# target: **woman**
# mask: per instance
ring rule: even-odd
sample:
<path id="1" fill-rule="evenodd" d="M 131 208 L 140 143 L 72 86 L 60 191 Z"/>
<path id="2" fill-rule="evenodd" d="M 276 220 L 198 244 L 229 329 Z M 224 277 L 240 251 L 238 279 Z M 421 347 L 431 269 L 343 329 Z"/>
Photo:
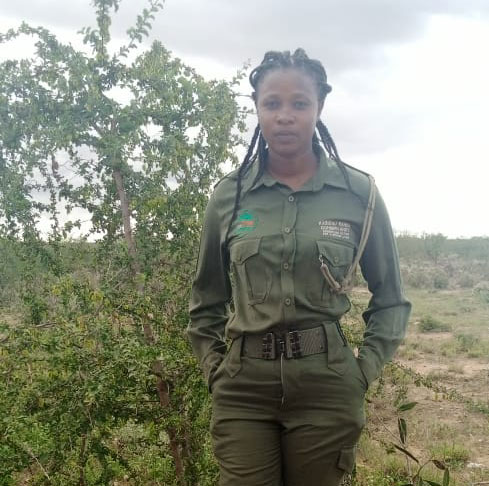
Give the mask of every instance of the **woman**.
<path id="1" fill-rule="evenodd" d="M 319 120 L 326 95 L 331 91 L 323 66 L 299 49 L 292 55 L 288 52 L 269 52 L 249 76 L 259 121 L 242 166 L 218 183 L 206 209 L 197 269 L 191 295 L 189 336 L 213 396 L 213 415 L 211 427 L 215 453 L 220 466 L 220 484 L 238 486 L 335 486 L 353 468 L 355 447 L 364 424 L 364 393 L 403 338 L 410 308 L 402 293 L 397 252 L 387 212 L 371 177 L 342 163 L 327 127 Z M 351 308 L 346 292 L 358 260 L 373 297 L 364 313 L 366 332 L 357 358 L 352 354 L 338 320 Z M 228 350 L 224 335 L 232 342 Z"/>

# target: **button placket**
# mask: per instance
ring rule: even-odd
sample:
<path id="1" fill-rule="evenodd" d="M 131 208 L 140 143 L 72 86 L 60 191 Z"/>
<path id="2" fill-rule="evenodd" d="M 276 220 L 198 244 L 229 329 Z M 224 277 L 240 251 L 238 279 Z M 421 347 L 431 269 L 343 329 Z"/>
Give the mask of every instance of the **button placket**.
<path id="1" fill-rule="evenodd" d="M 296 245 L 295 227 L 296 223 L 297 211 L 296 197 L 290 193 L 285 195 L 283 209 L 283 217 L 282 221 L 284 249 L 282 254 L 281 273 L 281 285 L 282 301 L 284 316 L 284 322 L 292 322 L 296 319 L 295 300 L 295 293 L 292 268 Z"/>

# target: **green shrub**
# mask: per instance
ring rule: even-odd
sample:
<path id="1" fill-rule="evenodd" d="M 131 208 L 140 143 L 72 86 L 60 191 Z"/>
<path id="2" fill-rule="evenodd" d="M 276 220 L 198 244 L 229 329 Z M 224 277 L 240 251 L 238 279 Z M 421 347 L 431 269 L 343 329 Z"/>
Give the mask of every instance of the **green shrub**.
<path id="1" fill-rule="evenodd" d="M 479 297 L 480 300 L 485 303 L 489 303 L 489 282 L 485 281 L 478 283 L 474 288 L 474 294 Z"/>
<path id="2" fill-rule="evenodd" d="M 454 338 L 442 343 L 440 347 L 442 355 L 446 357 L 453 357 L 458 355 L 465 354 L 470 358 L 479 358 L 489 356 L 489 341 L 478 336 L 464 333 L 459 333 Z"/>
<path id="3" fill-rule="evenodd" d="M 461 445 L 453 443 L 451 444 L 440 444 L 436 445 L 430 448 L 430 452 L 432 453 L 433 457 L 441 459 L 448 467 L 453 468 L 460 468 L 464 466 L 468 461 L 470 457 L 469 452 L 466 448 Z"/>
<path id="4" fill-rule="evenodd" d="M 445 272 L 439 271 L 438 271 L 434 274 L 433 279 L 433 287 L 436 289 L 447 289 L 449 285 L 449 280 L 448 276 Z"/>
<path id="5" fill-rule="evenodd" d="M 464 352 L 469 352 L 476 347 L 478 343 L 478 339 L 473 335 L 461 333 L 456 336 L 458 346 L 458 350 Z"/>
<path id="6" fill-rule="evenodd" d="M 411 271 L 407 271 L 405 276 L 403 278 L 407 286 L 418 288 L 431 288 L 431 281 L 428 275 L 424 271 L 420 270 L 413 270 Z"/>
<path id="7" fill-rule="evenodd" d="M 463 288 L 473 288 L 475 284 L 475 280 L 474 277 L 468 274 L 465 274 L 461 275 L 457 282 L 460 287 Z"/>
<path id="8" fill-rule="evenodd" d="M 442 322 L 430 315 L 423 317 L 418 324 L 418 328 L 420 332 L 426 333 L 433 332 L 448 332 L 452 330 L 450 325 Z"/>

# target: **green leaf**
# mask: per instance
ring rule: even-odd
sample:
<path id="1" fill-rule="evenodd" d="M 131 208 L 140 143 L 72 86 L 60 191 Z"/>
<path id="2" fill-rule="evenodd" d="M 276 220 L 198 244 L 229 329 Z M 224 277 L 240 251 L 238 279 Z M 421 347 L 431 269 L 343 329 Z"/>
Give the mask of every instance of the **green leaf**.
<path id="1" fill-rule="evenodd" d="M 404 444 L 406 443 L 407 431 L 407 425 L 405 419 L 401 418 L 398 418 L 398 426 L 400 439 L 403 445 Z"/>
<path id="2" fill-rule="evenodd" d="M 444 472 L 443 481 L 443 486 L 449 486 L 450 480 L 450 476 L 448 468 L 446 468 Z"/>
<path id="3" fill-rule="evenodd" d="M 406 449 L 402 447 L 395 444 L 393 444 L 395 448 L 402 452 L 409 457 L 419 464 L 419 460 L 410 452 Z"/>
<path id="4" fill-rule="evenodd" d="M 409 410 L 413 408 L 417 405 L 418 402 L 414 401 L 412 402 L 410 402 L 402 404 L 398 406 L 398 412 L 403 412 Z"/>

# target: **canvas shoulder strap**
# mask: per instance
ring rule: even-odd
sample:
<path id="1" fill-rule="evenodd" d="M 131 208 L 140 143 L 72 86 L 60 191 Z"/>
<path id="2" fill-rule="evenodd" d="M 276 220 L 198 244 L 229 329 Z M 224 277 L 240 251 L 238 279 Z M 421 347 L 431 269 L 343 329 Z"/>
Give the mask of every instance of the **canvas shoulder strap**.
<path id="1" fill-rule="evenodd" d="M 376 195 L 375 179 L 370 175 L 368 175 L 369 183 L 369 196 L 364 218 L 361 235 L 356 255 L 352 263 L 348 269 L 343 279 L 340 283 L 334 278 L 329 269 L 329 268 L 322 258 L 320 258 L 321 264 L 321 270 L 330 288 L 334 293 L 343 294 L 350 290 L 352 287 L 352 281 L 366 246 L 370 232 L 372 224 L 373 215 L 375 207 Z"/>

